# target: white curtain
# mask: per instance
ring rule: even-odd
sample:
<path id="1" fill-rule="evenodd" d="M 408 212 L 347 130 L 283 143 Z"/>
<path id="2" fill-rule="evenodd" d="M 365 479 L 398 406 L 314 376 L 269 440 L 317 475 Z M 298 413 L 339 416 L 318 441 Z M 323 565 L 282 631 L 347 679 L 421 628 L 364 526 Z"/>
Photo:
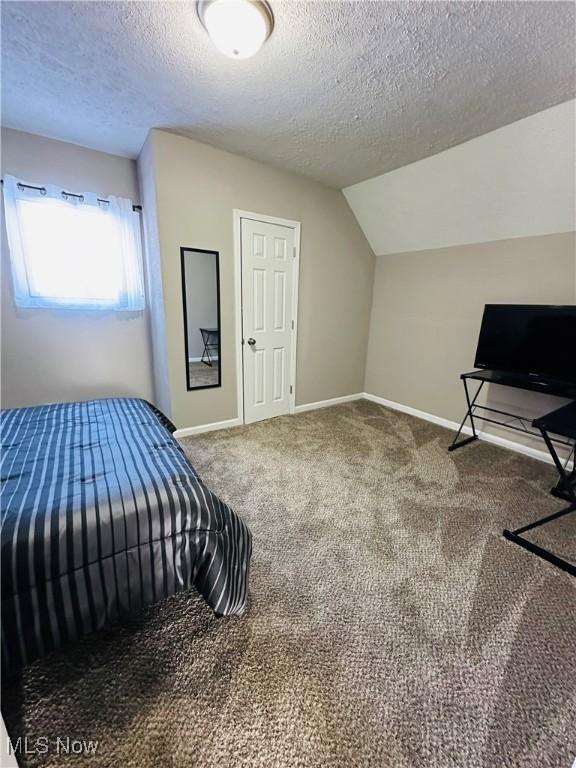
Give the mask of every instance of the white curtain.
<path id="1" fill-rule="evenodd" d="M 139 215 L 133 211 L 131 200 L 111 196 L 101 201 L 94 193 L 83 193 L 80 197 L 67 194 L 59 187 L 51 185 L 37 185 L 41 189 L 30 189 L 27 183 L 6 174 L 4 178 L 4 204 L 15 300 L 18 306 L 32 308 L 40 307 L 129 311 L 144 310 L 144 287 Z"/>

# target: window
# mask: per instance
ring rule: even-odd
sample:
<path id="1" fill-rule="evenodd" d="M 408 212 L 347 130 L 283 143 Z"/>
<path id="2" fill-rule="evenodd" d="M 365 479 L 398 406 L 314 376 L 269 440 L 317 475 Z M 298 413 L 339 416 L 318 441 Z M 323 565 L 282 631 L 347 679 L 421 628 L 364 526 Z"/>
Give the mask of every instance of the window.
<path id="1" fill-rule="evenodd" d="M 104 201 L 91 194 L 75 196 L 51 186 L 32 188 L 9 175 L 4 180 L 4 199 L 7 230 L 16 304 L 21 307 L 39 307 L 138 311 L 144 309 L 144 298 L 139 217 L 129 200 L 112 197 Z"/>

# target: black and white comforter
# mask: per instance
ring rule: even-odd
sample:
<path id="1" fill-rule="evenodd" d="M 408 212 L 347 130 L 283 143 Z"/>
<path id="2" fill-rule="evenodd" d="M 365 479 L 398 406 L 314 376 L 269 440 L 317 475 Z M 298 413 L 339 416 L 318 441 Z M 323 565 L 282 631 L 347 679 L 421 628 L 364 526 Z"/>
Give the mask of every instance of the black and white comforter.
<path id="1" fill-rule="evenodd" d="M 7 672 L 76 637 L 101 628 L 125 614 L 194 585 L 215 612 L 225 615 L 243 613 L 247 598 L 247 579 L 251 548 L 251 533 L 238 516 L 204 486 L 171 433 L 175 429 L 163 415 L 143 400 L 122 398 L 4 410 L 1 419 L 2 447 L 1 465 L 2 667 Z"/>

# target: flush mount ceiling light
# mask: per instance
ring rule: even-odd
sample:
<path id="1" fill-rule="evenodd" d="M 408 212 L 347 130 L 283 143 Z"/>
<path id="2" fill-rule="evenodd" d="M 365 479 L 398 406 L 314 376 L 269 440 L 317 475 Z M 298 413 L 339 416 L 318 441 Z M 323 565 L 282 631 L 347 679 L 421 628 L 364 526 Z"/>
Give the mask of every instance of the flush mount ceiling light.
<path id="1" fill-rule="evenodd" d="M 272 12 L 268 3 L 263 0 L 197 0 L 197 10 L 200 20 L 217 48 L 228 57 L 240 59 L 248 58 L 256 53 L 272 32 L 274 21 Z"/>

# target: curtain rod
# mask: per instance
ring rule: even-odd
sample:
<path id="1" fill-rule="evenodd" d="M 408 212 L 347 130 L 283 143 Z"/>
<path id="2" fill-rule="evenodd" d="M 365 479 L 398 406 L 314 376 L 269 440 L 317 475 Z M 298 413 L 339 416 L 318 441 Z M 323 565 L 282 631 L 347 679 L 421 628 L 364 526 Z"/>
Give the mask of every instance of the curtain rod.
<path id="1" fill-rule="evenodd" d="M 18 181 L 18 187 L 28 189 L 33 189 L 41 192 L 45 194 L 47 190 L 43 187 L 25 184 Z M 70 193 L 62 189 L 62 195 L 69 197 L 73 197 L 81 200 L 85 197 L 81 194 Z M 133 211 L 142 211 L 142 205 L 132 205 Z M 102 198 L 97 198 L 98 203 L 104 203 L 109 204 L 110 201 Z M 1 178 L 0 182 L 2 185 L 5 181 Z"/>

